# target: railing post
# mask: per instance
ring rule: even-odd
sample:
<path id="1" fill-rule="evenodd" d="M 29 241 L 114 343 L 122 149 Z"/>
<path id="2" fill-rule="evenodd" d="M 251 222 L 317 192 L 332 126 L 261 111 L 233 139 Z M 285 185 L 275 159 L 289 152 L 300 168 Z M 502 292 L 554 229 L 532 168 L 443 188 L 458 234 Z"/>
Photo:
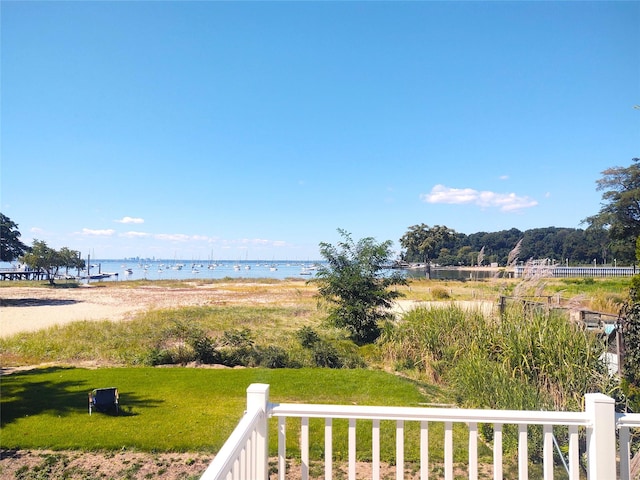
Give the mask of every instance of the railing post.
<path id="1" fill-rule="evenodd" d="M 267 428 L 268 424 L 269 384 L 250 384 L 247 390 L 247 411 L 261 410 L 262 414 L 257 428 L 256 449 L 256 480 L 268 480 L 268 432 Z"/>
<path id="2" fill-rule="evenodd" d="M 585 411 L 590 419 L 590 424 L 587 428 L 587 451 L 588 457 L 587 476 L 588 480 L 611 479 L 616 479 L 616 447 L 615 424 L 615 400 L 601 393 L 591 393 L 585 395 Z"/>

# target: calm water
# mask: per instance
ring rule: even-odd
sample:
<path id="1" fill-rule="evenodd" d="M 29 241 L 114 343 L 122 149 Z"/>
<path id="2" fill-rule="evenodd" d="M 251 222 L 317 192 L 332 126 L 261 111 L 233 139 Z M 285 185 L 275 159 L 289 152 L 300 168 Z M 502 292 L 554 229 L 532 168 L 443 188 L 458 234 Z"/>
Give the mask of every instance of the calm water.
<path id="1" fill-rule="evenodd" d="M 91 260 L 91 276 L 100 273 L 113 274 L 105 278 L 88 280 L 92 282 L 101 282 L 144 279 L 153 280 L 182 280 L 199 278 L 206 279 L 239 278 L 251 279 L 264 278 L 282 279 L 291 278 L 309 279 L 315 276 L 315 268 L 321 261 L 302 262 L 285 260 L 265 261 L 248 260 L 242 261 L 219 261 L 213 262 L 178 260 L 149 260 L 145 261 L 107 260 Z M 477 270 L 431 269 L 431 279 L 451 280 L 486 279 L 494 276 L 496 272 Z M 407 278 L 424 278 L 426 273 L 425 269 L 409 269 L 403 271 Z M 2 262 L 0 268 L 10 268 L 14 265 Z M 78 275 L 78 271 L 70 270 L 69 275 Z M 88 272 L 82 271 L 79 276 L 86 276 Z M 64 274 L 64 269 L 59 272 Z"/>
<path id="2" fill-rule="evenodd" d="M 314 262 L 278 261 L 223 261 L 211 262 L 178 260 L 174 261 L 151 261 L 91 260 L 91 276 L 100 272 L 118 274 L 99 280 L 90 279 L 91 282 L 104 281 L 137 280 L 141 279 L 156 280 L 180 280 L 200 278 L 205 279 L 240 278 L 272 278 L 277 279 L 294 278 L 309 279 L 315 275 Z M 71 275 L 78 272 L 70 272 Z"/>

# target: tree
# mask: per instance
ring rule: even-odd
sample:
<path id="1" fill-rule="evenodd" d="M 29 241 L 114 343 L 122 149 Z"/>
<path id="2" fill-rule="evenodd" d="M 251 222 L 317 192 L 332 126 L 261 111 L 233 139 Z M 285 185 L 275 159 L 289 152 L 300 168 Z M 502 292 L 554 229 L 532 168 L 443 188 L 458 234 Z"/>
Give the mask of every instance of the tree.
<path id="1" fill-rule="evenodd" d="M 19 240 L 21 235 L 18 229 L 18 225 L 8 217 L 1 213 L 0 214 L 0 261 L 6 262 L 10 262 L 24 255 L 29 249 L 29 248 Z"/>
<path id="2" fill-rule="evenodd" d="M 50 285 L 54 285 L 56 277 L 60 267 L 75 268 L 84 268 L 84 261 L 80 259 L 80 253 L 76 251 L 64 247 L 59 251 L 49 247 L 46 242 L 34 239 L 31 251 L 25 254 L 21 259 L 26 265 L 35 270 L 44 270 L 47 274 Z"/>
<path id="3" fill-rule="evenodd" d="M 604 170 L 600 179 L 596 182 L 598 191 L 604 191 L 602 198 L 603 202 L 599 213 L 583 220 L 592 227 L 602 227 L 607 229 L 611 240 L 618 241 L 635 245 L 635 240 L 640 234 L 640 158 L 632 158 L 633 163 L 628 167 L 614 167 Z"/>
<path id="4" fill-rule="evenodd" d="M 443 248 L 453 249 L 453 244 L 456 238 L 456 232 L 448 227 L 437 225 L 430 227 L 424 223 L 409 227 L 409 231 L 400 239 L 401 246 L 405 249 L 404 258 L 407 261 L 423 261 L 427 263 L 431 260 L 437 258 Z"/>
<path id="5" fill-rule="evenodd" d="M 59 253 L 62 258 L 62 262 L 67 274 L 70 268 L 75 269 L 81 269 L 85 268 L 85 261 L 82 259 L 79 251 L 69 249 L 68 247 L 62 247 L 59 252 Z"/>
<path id="6" fill-rule="evenodd" d="M 406 285 L 407 281 L 400 272 L 395 271 L 389 272 L 386 267 L 390 264 L 393 256 L 391 240 L 376 244 L 375 239 L 368 237 L 355 242 L 346 231 L 338 229 L 343 240 L 336 246 L 324 242 L 320 243 L 320 253 L 328 263 L 318 269 L 316 276 L 312 281 L 319 284 L 319 295 L 329 306 L 329 321 L 334 325 L 348 330 L 352 339 L 360 345 L 374 342 L 381 333 L 379 322 L 391 317 L 389 310 L 394 300 L 403 294 L 388 288 L 394 285 Z"/>

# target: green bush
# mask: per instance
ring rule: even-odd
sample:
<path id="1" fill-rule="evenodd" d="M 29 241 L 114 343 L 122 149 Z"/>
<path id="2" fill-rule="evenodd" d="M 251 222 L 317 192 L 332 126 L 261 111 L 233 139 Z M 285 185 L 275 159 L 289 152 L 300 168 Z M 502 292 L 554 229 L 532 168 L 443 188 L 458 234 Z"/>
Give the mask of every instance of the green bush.
<path id="1" fill-rule="evenodd" d="M 365 366 L 365 362 L 359 354 L 356 346 L 351 340 L 329 340 L 321 338 L 311 327 L 304 326 L 295 334 L 303 348 L 310 352 L 311 356 L 312 366 L 327 368 L 361 368 Z"/>
<path id="2" fill-rule="evenodd" d="M 142 362 L 144 365 L 153 366 L 168 364 L 174 363 L 171 354 L 168 350 L 157 348 L 152 348 Z"/>
<path id="3" fill-rule="evenodd" d="M 314 362 L 316 367 L 337 368 L 342 368 L 344 364 L 336 348 L 328 342 L 321 341 L 316 343 L 312 346 L 312 350 Z"/>
<path id="4" fill-rule="evenodd" d="M 220 352 L 216 348 L 215 342 L 209 337 L 205 335 L 199 335 L 191 339 L 191 345 L 194 351 L 196 360 L 206 364 L 213 364 L 220 363 L 221 359 Z"/>
<path id="5" fill-rule="evenodd" d="M 305 348 L 311 348 L 317 343 L 321 340 L 319 336 L 315 330 L 308 326 L 304 326 L 295 333 L 301 345 Z"/>
<path id="6" fill-rule="evenodd" d="M 266 368 L 285 368 L 293 366 L 288 354 L 285 350 L 279 347 L 273 346 L 270 345 L 260 350 L 260 366 Z"/>
<path id="7" fill-rule="evenodd" d="M 451 298 L 450 294 L 445 288 L 441 287 L 435 287 L 431 289 L 431 296 L 436 300 L 447 300 Z"/>

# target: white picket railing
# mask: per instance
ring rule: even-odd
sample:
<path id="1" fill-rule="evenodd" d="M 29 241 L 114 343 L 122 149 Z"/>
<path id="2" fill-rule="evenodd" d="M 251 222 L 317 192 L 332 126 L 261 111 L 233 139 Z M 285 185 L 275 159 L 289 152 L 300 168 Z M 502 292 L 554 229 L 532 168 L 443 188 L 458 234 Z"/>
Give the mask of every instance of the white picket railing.
<path id="1" fill-rule="evenodd" d="M 267 434 L 268 416 L 268 405 L 269 386 L 264 384 L 251 384 L 247 390 L 247 410 L 236 428 L 203 474 L 200 480 L 267 480 L 268 456 L 268 438 Z"/>
<path id="2" fill-rule="evenodd" d="M 619 442 L 620 450 L 619 452 L 620 464 L 619 468 L 620 472 L 620 478 L 626 480 L 631 478 L 630 464 L 631 452 L 631 442 L 630 433 L 631 429 L 640 429 L 640 414 L 616 414 L 617 427 L 619 434 Z"/>
<path id="3" fill-rule="evenodd" d="M 453 444 L 453 424 L 464 424 L 468 430 L 468 475 L 470 479 L 478 479 L 478 424 L 493 424 L 493 479 L 503 479 L 502 439 L 503 425 L 518 425 L 518 479 L 528 480 L 528 426 L 542 426 L 543 436 L 543 479 L 552 479 L 554 464 L 553 453 L 554 445 L 553 426 L 566 426 L 568 434 L 568 456 L 567 469 L 570 480 L 580 479 L 579 448 L 579 428 L 584 428 L 587 442 L 587 479 L 629 479 L 630 429 L 640 427 L 640 414 L 614 414 L 614 399 L 599 393 L 585 395 L 585 412 L 519 411 L 442 408 L 353 406 L 306 404 L 269 404 L 269 385 L 253 384 L 247 389 L 247 411 L 238 426 L 202 476 L 201 480 L 266 480 L 268 475 L 267 417 L 278 417 L 278 479 L 285 480 L 287 472 L 286 432 L 286 418 L 300 418 L 300 432 L 294 432 L 300 443 L 300 479 L 309 479 L 309 418 L 324 418 L 324 479 L 333 479 L 333 419 L 348 419 L 348 480 L 356 480 L 356 422 L 364 420 L 372 422 L 372 480 L 380 480 L 380 421 L 395 421 L 396 441 L 395 459 L 396 479 L 404 479 L 404 442 L 405 422 L 417 422 L 420 430 L 420 479 L 429 479 L 429 425 L 435 422 L 444 424 L 444 479 L 454 479 Z M 616 428 L 620 433 L 620 476 L 617 476 Z"/>

